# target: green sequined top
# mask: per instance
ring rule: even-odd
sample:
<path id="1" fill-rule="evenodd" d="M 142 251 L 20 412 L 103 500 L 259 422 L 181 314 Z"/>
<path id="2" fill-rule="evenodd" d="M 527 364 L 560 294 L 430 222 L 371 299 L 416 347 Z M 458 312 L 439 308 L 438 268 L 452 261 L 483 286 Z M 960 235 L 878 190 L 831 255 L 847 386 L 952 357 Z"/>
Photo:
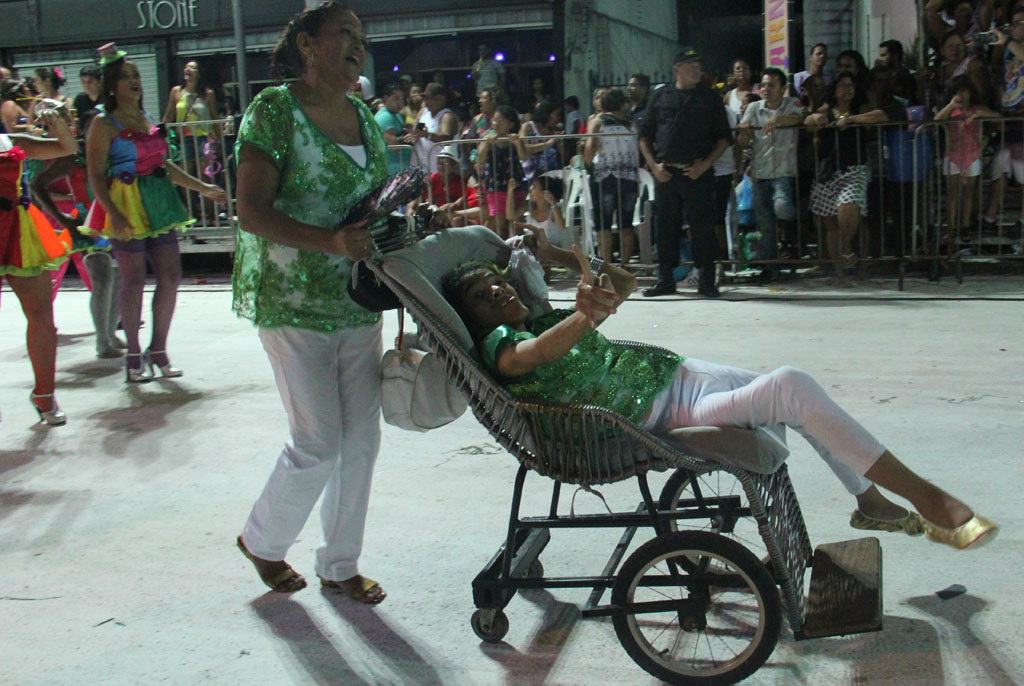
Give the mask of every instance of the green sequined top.
<path id="1" fill-rule="evenodd" d="M 517 399 L 572 405 L 592 405 L 613 411 L 638 425 L 647 416 L 656 396 L 669 386 L 678 367 L 685 358 L 650 348 L 632 348 L 614 343 L 595 330 L 588 333 L 560 360 L 541 365 L 526 375 L 504 381 L 504 385 Z M 504 346 L 535 337 L 572 314 L 573 310 L 560 309 L 540 316 L 526 323 L 529 331 L 518 332 L 507 326 L 498 327 L 484 338 L 479 347 L 485 365 L 497 375 L 497 357 Z"/>
<path id="2" fill-rule="evenodd" d="M 349 98 L 358 111 L 363 142 L 367 153 L 366 166 L 361 167 L 306 116 L 296 98 L 285 85 L 261 90 L 246 112 L 237 136 L 236 157 L 243 144 L 253 145 L 269 155 L 281 175 L 274 207 L 295 220 L 333 229 L 359 199 L 386 179 L 386 142 L 369 109 L 354 96 Z M 348 258 L 283 246 L 247 232 L 240 225 L 233 275 L 233 310 L 261 327 L 289 326 L 326 332 L 363 326 L 377 322 L 380 316 L 355 304 L 346 292 L 353 263 Z"/>

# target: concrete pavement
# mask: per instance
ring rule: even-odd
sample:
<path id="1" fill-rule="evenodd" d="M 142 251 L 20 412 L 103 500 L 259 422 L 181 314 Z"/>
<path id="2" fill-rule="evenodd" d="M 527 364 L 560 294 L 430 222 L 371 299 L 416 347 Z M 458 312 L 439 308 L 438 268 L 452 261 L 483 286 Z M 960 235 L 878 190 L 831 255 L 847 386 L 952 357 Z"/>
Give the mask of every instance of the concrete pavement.
<path id="1" fill-rule="evenodd" d="M 656 684 L 620 647 L 610 621 L 579 619 L 584 591 L 530 592 L 514 598 L 506 610 L 512 627 L 502 644 L 483 645 L 468 626 L 473 607 L 470 583 L 504 536 L 515 463 L 470 416 L 425 435 L 386 426 L 374 484 L 362 570 L 388 588 L 385 604 L 371 609 L 313 585 L 291 597 L 268 593 L 233 542 L 285 439 L 286 424 L 269 367 L 252 326 L 229 313 L 230 293 L 223 284 L 183 286 L 169 346 L 173 361 L 187 372 L 183 378 L 128 387 L 119 362 L 95 359 L 85 291 L 67 289 L 58 296 L 58 399 L 70 417 L 67 427 L 42 428 L 27 401 L 32 378 L 24 347 L 24 320 L 11 290 L 4 288 L 0 318 L 0 681 L 11 686 L 219 684 L 425 684 L 433 686 Z M 788 363 L 807 370 L 902 459 L 1003 525 L 1002 535 L 988 548 L 961 553 L 903 535 L 883 534 L 885 630 L 880 633 L 795 643 L 787 626 L 769 663 L 744 684 L 957 685 L 1024 684 L 1023 603 L 1019 573 L 1024 557 L 1019 500 L 1024 470 L 1024 276 L 929 282 L 910 280 L 901 294 L 889 280 L 836 291 L 809 279 L 771 289 L 726 287 L 720 302 L 681 296 L 653 301 L 635 295 L 604 327 L 610 336 L 643 340 L 692 356 L 764 371 Z M 806 443 L 793 436 L 789 465 L 814 544 L 856 537 L 846 524 L 853 502 Z M 619 532 L 557 531 L 542 558 L 549 575 L 598 574 Z M 309 578 L 320 526 L 315 511 L 288 560 Z M 599 489 L 616 509 L 633 508 L 639 498 L 633 481 Z M 523 513 L 544 511 L 551 481 L 530 476 Z M 576 511 L 602 511 L 600 500 L 581 493 Z M 944 601 L 935 593 L 956 583 L 967 593 Z M 394 315 L 385 314 L 385 341 L 395 336 Z"/>

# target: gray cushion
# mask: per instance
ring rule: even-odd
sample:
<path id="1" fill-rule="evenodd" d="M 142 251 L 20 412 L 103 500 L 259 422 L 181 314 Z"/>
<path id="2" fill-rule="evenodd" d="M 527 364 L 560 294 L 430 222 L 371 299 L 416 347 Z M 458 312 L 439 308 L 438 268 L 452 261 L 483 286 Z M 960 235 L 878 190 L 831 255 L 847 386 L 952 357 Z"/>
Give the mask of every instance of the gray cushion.
<path id="1" fill-rule="evenodd" d="M 789 453 L 784 436 L 784 427 L 777 425 L 768 428 L 759 427 L 752 430 L 732 427 L 719 427 L 701 426 L 676 429 L 662 435 L 670 444 L 675 444 L 681 451 L 691 455 L 737 467 L 748 471 L 765 474 L 773 473 L 783 464 Z"/>
<path id="2" fill-rule="evenodd" d="M 382 263 L 385 272 L 408 290 L 450 331 L 462 342 L 464 350 L 473 351 L 474 343 L 463 322 L 441 294 L 441 282 L 444 276 L 461 264 L 472 259 L 493 260 L 501 265 L 507 263 L 509 250 L 505 243 L 491 230 L 481 226 L 448 229 L 427 237 L 413 245 L 385 256 Z"/>

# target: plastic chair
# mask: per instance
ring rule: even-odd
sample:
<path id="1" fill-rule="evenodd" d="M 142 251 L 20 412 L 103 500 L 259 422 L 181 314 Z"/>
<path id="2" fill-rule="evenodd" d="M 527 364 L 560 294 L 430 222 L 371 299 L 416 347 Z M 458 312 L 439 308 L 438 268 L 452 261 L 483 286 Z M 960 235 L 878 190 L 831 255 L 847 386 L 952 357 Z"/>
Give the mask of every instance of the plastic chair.
<path id="1" fill-rule="evenodd" d="M 637 238 L 640 261 L 644 264 L 653 264 L 653 205 L 655 181 L 651 172 L 644 168 L 638 168 L 639 191 L 633 221 Z"/>

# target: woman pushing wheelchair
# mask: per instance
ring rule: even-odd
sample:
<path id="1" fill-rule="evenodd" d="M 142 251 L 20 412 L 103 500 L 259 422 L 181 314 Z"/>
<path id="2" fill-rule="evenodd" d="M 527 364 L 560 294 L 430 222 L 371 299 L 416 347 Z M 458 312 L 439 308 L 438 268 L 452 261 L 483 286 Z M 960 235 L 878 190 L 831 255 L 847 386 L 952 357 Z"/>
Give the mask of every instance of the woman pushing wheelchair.
<path id="1" fill-rule="evenodd" d="M 765 374 L 679 356 L 654 348 L 635 348 L 611 342 L 595 329 L 635 290 L 635 278 L 626 271 L 595 259 L 588 263 L 575 245 L 572 252 L 552 246 L 540 230 L 534 232 L 537 259 L 581 270 L 574 309 L 551 310 L 532 317 L 520 294 L 495 266 L 476 261 L 463 264 L 444 278 L 443 293 L 465 323 L 486 366 L 517 399 L 562 404 L 590 404 L 614 411 L 648 431 L 660 433 L 687 426 L 763 427 L 782 422 L 805 437 L 858 502 L 850 521 L 853 528 L 921 535 L 958 549 L 976 548 L 996 538 L 998 525 L 974 513 L 968 506 L 916 474 L 835 403 L 811 376 L 787 365 Z M 910 501 L 918 512 L 907 510 L 883 496 L 878 485 Z"/>

